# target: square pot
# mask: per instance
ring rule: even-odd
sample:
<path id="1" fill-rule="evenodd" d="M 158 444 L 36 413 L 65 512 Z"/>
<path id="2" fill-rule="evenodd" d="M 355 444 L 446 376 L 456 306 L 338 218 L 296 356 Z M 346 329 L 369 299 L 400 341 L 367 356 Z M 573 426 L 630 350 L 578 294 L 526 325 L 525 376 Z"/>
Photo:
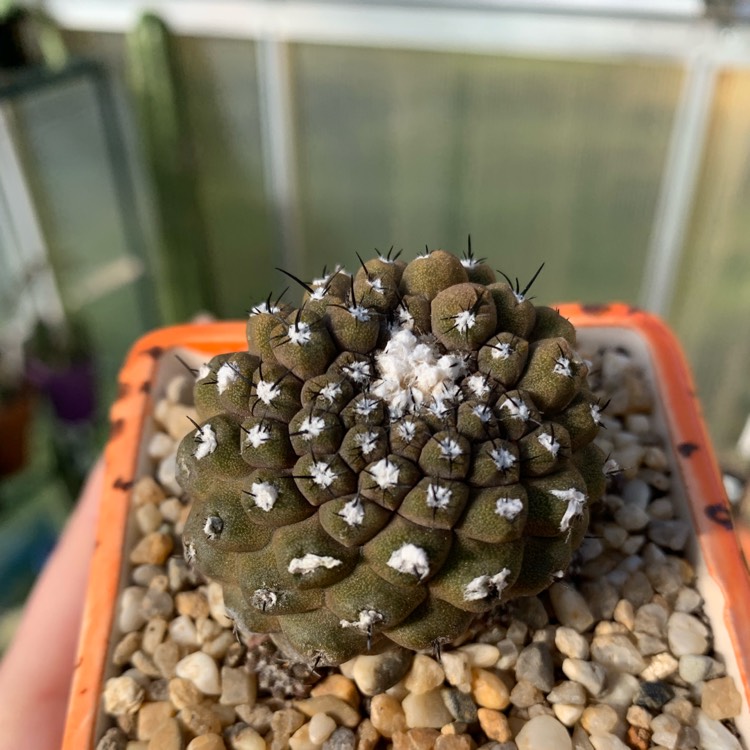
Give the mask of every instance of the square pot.
<path id="1" fill-rule="evenodd" d="M 750 579 L 733 525 L 716 460 L 701 415 L 692 379 L 678 343 L 663 322 L 648 314 L 620 304 L 596 307 L 564 306 L 559 311 L 579 329 L 579 349 L 594 349 L 603 345 L 624 347 L 647 374 L 653 388 L 656 404 L 654 419 L 665 439 L 672 471 L 673 497 L 677 514 L 689 521 L 694 532 L 686 554 L 697 572 L 698 586 L 714 634 L 714 650 L 724 661 L 728 672 L 743 695 L 742 711 L 735 721 L 743 737 L 750 740 L 750 648 Z M 150 472 L 146 446 L 154 430 L 151 414 L 157 396 L 183 367 L 169 353 L 174 349 L 186 350 L 201 359 L 246 348 L 244 322 L 182 326 L 163 329 L 145 336 L 134 346 L 121 373 L 118 397 L 111 410 L 111 436 L 106 450 L 107 468 L 98 529 L 63 746 L 63 750 L 93 748 L 102 726 L 101 696 L 113 645 L 118 592 L 125 582 L 128 570 L 127 551 L 135 523 L 129 516 L 129 491 L 136 479 Z"/>

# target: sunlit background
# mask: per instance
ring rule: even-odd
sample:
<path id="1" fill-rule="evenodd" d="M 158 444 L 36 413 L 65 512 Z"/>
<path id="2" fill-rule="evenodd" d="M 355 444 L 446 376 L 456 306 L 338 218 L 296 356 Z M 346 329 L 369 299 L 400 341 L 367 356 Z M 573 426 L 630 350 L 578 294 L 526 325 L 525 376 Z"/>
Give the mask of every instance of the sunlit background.
<path id="1" fill-rule="evenodd" d="M 428 245 L 462 252 L 470 232 L 475 252 L 509 275 L 528 279 L 543 261 L 547 265 L 534 290 L 543 302 L 621 300 L 659 312 L 675 328 L 694 369 L 709 426 L 724 468 L 742 476 L 750 457 L 750 188 L 750 4 L 688 0 L 432 0 L 305 2 L 225 0 L 52 0 L 22 7 L 0 3 L 0 443 L 17 454 L 0 460 L 0 541 L 1 613 L 17 608 L 62 525 L 88 467 L 103 445 L 118 369 L 129 346 L 146 330 L 206 311 L 223 318 L 241 318 L 252 304 L 287 285 L 273 267 L 283 265 L 305 279 L 340 260 L 353 267 L 356 255 L 396 246 L 408 259 Z"/>

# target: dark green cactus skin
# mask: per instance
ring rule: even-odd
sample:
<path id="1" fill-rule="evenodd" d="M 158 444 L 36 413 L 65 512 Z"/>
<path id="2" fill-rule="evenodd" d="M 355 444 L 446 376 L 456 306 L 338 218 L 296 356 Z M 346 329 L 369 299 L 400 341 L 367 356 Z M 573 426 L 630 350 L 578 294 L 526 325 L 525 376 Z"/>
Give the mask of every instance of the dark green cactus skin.
<path id="1" fill-rule="evenodd" d="M 476 617 L 511 598 L 539 593 L 564 571 L 587 530 L 590 505 L 604 492 L 603 455 L 593 442 L 599 426 L 599 408 L 586 385 L 587 367 L 575 352 L 575 331 L 554 309 L 537 308 L 484 264 L 439 250 L 406 263 L 381 257 L 364 263 L 354 278 L 342 271 L 309 287 L 301 308 L 258 306 L 250 315 L 247 352 L 215 356 L 196 380 L 195 395 L 201 426 L 185 438 L 178 453 L 178 479 L 193 503 L 184 536 L 185 555 L 205 574 L 224 584 L 228 611 L 244 632 L 272 632 L 296 657 L 336 665 L 366 651 L 394 644 L 418 650 L 458 638 Z"/>

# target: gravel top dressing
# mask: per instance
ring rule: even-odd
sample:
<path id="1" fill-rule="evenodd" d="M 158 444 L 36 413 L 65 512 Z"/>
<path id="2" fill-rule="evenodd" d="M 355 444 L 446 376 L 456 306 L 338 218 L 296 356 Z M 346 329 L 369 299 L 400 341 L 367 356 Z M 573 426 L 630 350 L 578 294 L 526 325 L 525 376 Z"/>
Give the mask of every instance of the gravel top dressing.
<path id="1" fill-rule="evenodd" d="M 224 610 L 220 586 L 199 579 L 182 557 L 181 533 L 189 511 L 174 477 L 175 451 L 195 415 L 190 403 L 192 383 L 186 375 L 173 378 L 154 410 L 155 432 L 148 446 L 154 474 L 137 480 L 132 492 L 132 511 L 138 535 L 127 555 L 131 565 L 119 599 L 111 662 L 100 706 L 107 717 L 96 750 L 439 750 L 618 750 L 646 748 L 736 750 L 742 747 L 733 719 L 743 710 L 741 693 L 713 651 L 713 638 L 687 552 L 693 538 L 690 524 L 679 517 L 672 499 L 667 442 L 658 432 L 653 413 L 653 393 L 626 350 L 582 352 L 591 362 L 590 387 L 607 407 L 601 416 L 604 428 L 596 441 L 608 456 L 609 490 L 593 510 L 589 533 L 571 568 L 542 595 L 516 600 L 480 620 L 467 636 L 435 653 L 413 653 L 402 648 L 355 658 L 337 668 L 312 668 L 286 661 L 265 635 L 240 643 Z"/>

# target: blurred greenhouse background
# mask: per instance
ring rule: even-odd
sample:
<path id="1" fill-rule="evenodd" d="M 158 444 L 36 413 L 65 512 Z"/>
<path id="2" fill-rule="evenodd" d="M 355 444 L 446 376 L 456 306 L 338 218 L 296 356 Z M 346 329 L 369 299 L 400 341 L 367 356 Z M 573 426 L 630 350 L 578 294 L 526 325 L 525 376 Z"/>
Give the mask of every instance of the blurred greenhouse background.
<path id="1" fill-rule="evenodd" d="M 29 465 L 0 482 L 2 512 L 17 525 L 19 508 L 38 502 L 53 533 L 64 516 L 76 479 L 60 484 L 58 470 L 74 452 L 84 468 L 106 436 L 106 410 L 115 392 L 117 371 L 128 347 L 144 330 L 206 310 L 220 317 L 241 318 L 253 303 L 284 286 L 273 267 L 284 264 L 305 279 L 338 260 L 394 245 L 411 257 L 426 245 L 462 251 L 469 232 L 476 252 L 510 275 L 528 278 L 543 260 L 547 265 L 535 291 L 544 302 L 621 300 L 657 311 L 674 327 L 694 367 L 709 426 L 725 466 L 742 471 L 750 460 L 750 385 L 750 4 L 741 0 L 374 0 L 317 2 L 274 0 L 50 0 L 26 5 L 27 16 L 5 7 L 0 69 L 0 306 L 3 339 L 18 343 L 39 320 L 86 332 L 87 356 L 96 367 L 97 409 L 83 420 L 66 420 L 37 400 Z M 13 42 L 23 42 L 31 63 L 23 65 L 9 53 Z M 0 535 L 18 528 L 6 520 Z"/>

